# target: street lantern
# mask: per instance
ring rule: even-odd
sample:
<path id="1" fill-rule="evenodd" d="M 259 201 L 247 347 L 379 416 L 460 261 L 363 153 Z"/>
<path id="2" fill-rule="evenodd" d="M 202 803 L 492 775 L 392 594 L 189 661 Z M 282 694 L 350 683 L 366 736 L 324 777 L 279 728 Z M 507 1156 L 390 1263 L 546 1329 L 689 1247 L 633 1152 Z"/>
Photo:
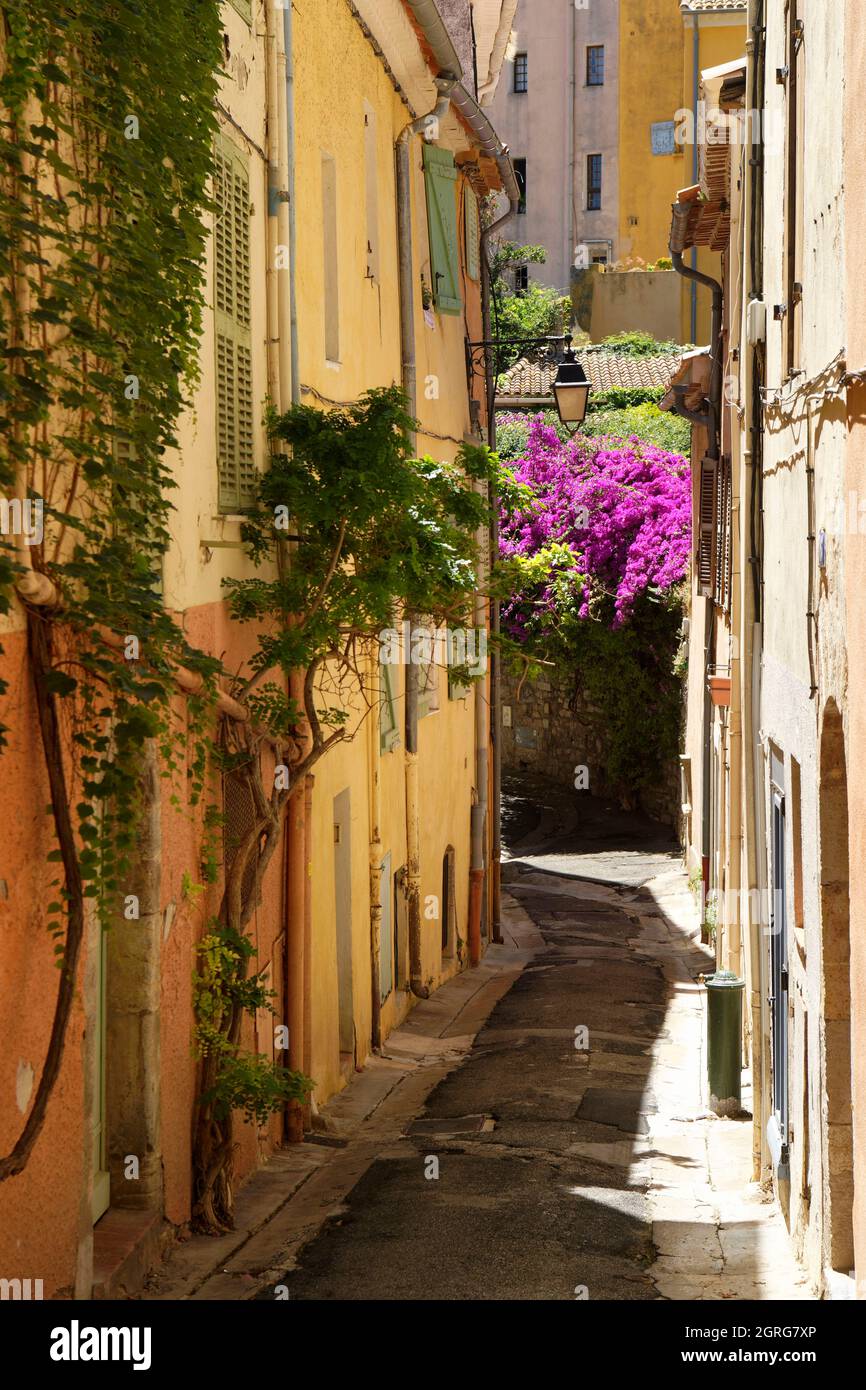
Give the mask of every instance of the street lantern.
<path id="1" fill-rule="evenodd" d="M 565 426 L 573 431 L 584 421 L 587 413 L 590 390 L 590 384 L 582 366 L 578 361 L 569 339 L 566 343 L 564 360 L 559 364 L 557 375 L 552 387 L 560 419 Z"/>

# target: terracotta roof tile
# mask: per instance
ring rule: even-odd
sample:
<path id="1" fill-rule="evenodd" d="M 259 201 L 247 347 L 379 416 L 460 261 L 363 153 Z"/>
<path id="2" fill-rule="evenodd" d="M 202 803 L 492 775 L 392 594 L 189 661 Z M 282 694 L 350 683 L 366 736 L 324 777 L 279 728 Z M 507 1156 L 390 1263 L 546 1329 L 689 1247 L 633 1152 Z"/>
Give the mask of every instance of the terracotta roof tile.
<path id="1" fill-rule="evenodd" d="M 681 361 L 681 353 L 669 353 L 645 357 L 638 357 L 606 350 L 589 348 L 576 354 L 594 390 L 598 392 L 617 388 L 666 390 Z M 522 359 L 500 378 L 497 390 L 497 399 L 536 399 L 552 397 L 552 384 L 557 374 L 557 363 L 548 361 L 540 363 Z"/>

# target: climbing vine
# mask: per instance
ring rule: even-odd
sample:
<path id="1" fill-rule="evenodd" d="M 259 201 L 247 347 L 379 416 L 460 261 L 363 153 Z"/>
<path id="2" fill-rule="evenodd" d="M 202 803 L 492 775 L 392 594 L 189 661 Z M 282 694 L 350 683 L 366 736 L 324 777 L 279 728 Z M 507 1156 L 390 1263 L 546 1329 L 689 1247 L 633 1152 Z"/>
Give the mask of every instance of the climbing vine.
<path id="1" fill-rule="evenodd" d="M 253 951 L 243 931 L 258 903 L 265 873 L 279 841 L 289 800 L 318 761 L 337 745 L 353 737 L 381 709 L 380 640 L 402 613 L 422 613 L 430 626 L 467 624 L 480 580 L 476 535 L 490 521 L 486 490 L 495 462 L 486 449 L 465 445 L 453 465 L 414 456 L 414 422 L 399 388 L 370 391 L 351 407 L 325 412 L 302 405 L 268 419 L 272 456 L 261 481 L 258 501 L 243 526 L 243 538 L 256 568 L 255 578 L 226 581 L 231 615 L 238 622 L 254 625 L 257 645 L 232 694 L 250 711 L 249 723 L 225 722 L 214 755 L 219 771 L 241 779 L 255 811 L 227 866 L 219 911 L 202 945 L 196 984 L 196 1029 L 202 1069 L 194 1147 L 195 1223 L 201 1231 L 219 1232 L 232 1226 L 233 1118 L 238 1109 L 260 1121 L 288 1100 L 304 1100 L 311 1082 L 296 1072 L 267 1063 L 240 1048 L 242 1019 L 264 1003 L 262 976 L 248 973 Z M 472 674 L 464 668 L 454 669 L 461 681 Z"/>
<path id="2" fill-rule="evenodd" d="M 0 5 L 0 279 L 3 313 L 0 361 L 0 487 L 40 522 L 29 537 L 4 544 L 0 580 L 7 609 L 13 586 L 27 602 L 28 644 L 56 847 L 48 857 L 60 867 L 47 913 L 61 973 L 52 1036 L 33 1106 L 13 1151 L 0 1161 L 0 1180 L 21 1171 L 37 1138 L 61 1060 L 88 899 L 105 927 L 116 910 L 135 846 L 140 757 L 149 740 L 158 740 L 166 775 L 186 773 L 191 800 L 201 791 L 206 767 L 205 724 L 218 664 L 192 649 L 161 599 L 162 560 L 168 541 L 176 424 L 195 380 L 202 311 L 202 274 L 220 48 L 219 4 L 210 0 L 7 0 Z M 185 666 L 201 688 L 188 703 L 186 726 L 173 724 L 171 700 L 177 666 Z"/>

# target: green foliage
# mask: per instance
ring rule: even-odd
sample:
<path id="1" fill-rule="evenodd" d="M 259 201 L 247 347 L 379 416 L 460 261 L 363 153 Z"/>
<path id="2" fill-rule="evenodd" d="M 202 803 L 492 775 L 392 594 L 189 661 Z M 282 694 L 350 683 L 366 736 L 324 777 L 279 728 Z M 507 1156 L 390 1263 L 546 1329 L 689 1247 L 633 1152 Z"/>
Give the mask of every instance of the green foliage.
<path id="1" fill-rule="evenodd" d="M 168 773 L 180 766 L 169 713 L 173 666 L 181 662 L 213 684 L 217 664 L 193 650 L 162 605 L 160 582 L 173 483 L 166 461 L 189 385 L 195 378 L 202 309 L 201 278 L 221 36 L 219 5 L 191 0 L 127 0 L 113 7 L 98 0 L 12 0 L 2 6 L 6 46 L 0 85 L 0 278 L 4 305 L 0 370 L 0 483 L 6 491 L 19 479 L 45 507 L 45 541 L 31 550 L 34 568 L 48 575 L 63 598 L 63 628 L 54 627 L 45 689 L 68 709 L 80 777 L 77 823 L 81 877 L 105 925 L 135 850 L 137 755 L 148 738 L 160 739 Z M 191 701 L 191 795 L 201 789 L 205 760 L 200 732 L 206 701 Z M 136 637 L 139 657 L 130 660 L 100 639 L 103 632 Z M 16 567 L 7 553 L 0 576 L 6 606 Z"/>
<path id="2" fill-rule="evenodd" d="M 661 411 L 655 404 L 645 403 L 630 408 L 602 410 L 589 413 L 580 433 L 588 437 L 613 436 L 619 439 L 624 439 L 634 435 L 643 440 L 688 458 L 691 450 L 691 427 L 689 422 L 667 411 Z"/>
<path id="3" fill-rule="evenodd" d="M 560 582 L 556 584 L 558 619 L 556 631 L 543 644 L 530 648 L 503 638 L 503 654 L 515 674 L 535 678 L 542 670 L 542 659 L 573 680 L 588 713 L 603 733 L 605 753 L 603 767 L 599 769 L 605 788 L 630 808 L 638 804 L 642 792 L 654 786 L 679 750 L 682 688 L 673 663 L 682 620 L 679 592 L 640 598 L 628 623 L 614 630 L 604 621 L 585 621 L 576 616 L 580 589 L 573 581 L 573 554 L 564 545 L 558 557 L 548 551 L 519 562 L 525 570 L 521 591 L 530 592 L 539 580 L 559 572 Z"/>
<path id="4" fill-rule="evenodd" d="M 690 458 L 691 440 L 691 427 L 688 422 L 666 411 L 661 411 L 652 399 L 634 404 L 627 403 L 621 407 L 612 405 L 590 410 L 578 434 L 590 438 L 610 436 L 618 440 L 628 439 L 632 435 L 667 450 Z M 528 437 L 530 423 L 536 412 L 523 414 L 502 412 L 498 418 L 496 443 L 498 456 L 504 465 L 523 457 Z M 553 429 L 564 443 L 571 436 L 554 409 L 542 412 L 545 425 Z M 620 394 L 627 397 L 631 392 L 602 393 L 611 397 Z M 598 404 L 600 395 L 591 400 L 591 407 Z M 660 393 L 652 393 L 657 399 Z"/>
<path id="5" fill-rule="evenodd" d="M 491 331 L 494 338 L 520 340 L 563 335 L 567 330 L 571 316 L 571 301 L 568 295 L 531 281 L 526 291 L 515 292 L 507 278 L 507 272 L 520 265 L 545 263 L 548 255 L 544 247 L 501 241 L 494 248 L 490 259 L 491 275 Z M 497 377 L 520 358 L 520 346 L 498 348 L 494 353 L 493 372 Z"/>
<path id="6" fill-rule="evenodd" d="M 269 558 L 278 561 L 276 578 L 227 581 L 231 610 L 237 621 L 257 623 L 260 644 L 250 663 L 254 673 L 316 669 L 392 626 L 397 609 L 423 614 L 437 623 L 466 619 L 480 577 L 475 533 L 490 519 L 486 493 L 474 485 L 491 479 L 495 461 L 486 449 L 464 444 L 454 465 L 412 456 L 412 421 L 402 391 L 391 387 L 370 392 L 349 408 L 325 412 L 301 405 L 269 421 L 274 451 L 261 485 L 259 502 L 242 529 L 251 556 L 260 565 Z M 296 722 L 297 712 L 274 685 L 260 686 L 257 718 L 277 734 Z M 322 723 L 340 729 L 348 718 L 348 704 L 339 699 L 323 708 L 305 710 L 315 730 Z M 294 541 L 290 565 L 279 561 L 289 530 Z"/>
<path id="7" fill-rule="evenodd" d="M 613 387 L 606 390 L 590 392 L 588 412 L 591 416 L 594 412 L 614 410 L 623 410 L 645 404 L 658 404 L 664 393 L 662 389 L 657 387 Z"/>
<path id="8" fill-rule="evenodd" d="M 247 975 L 247 964 L 256 953 L 248 938 L 216 922 L 198 945 L 199 968 L 192 978 L 195 1022 L 194 1038 L 199 1058 L 210 1060 L 209 1083 L 199 1098 L 199 1104 L 210 1108 L 217 1120 L 224 1121 L 239 1109 L 249 1121 L 264 1124 L 267 1118 L 292 1100 L 305 1101 L 314 1084 L 301 1074 L 242 1049 L 233 1039 L 233 1029 L 226 1027 L 244 1013 L 252 1017 L 260 1009 L 274 1012 L 270 1001 L 276 996 L 266 988 L 261 974 Z"/>
<path id="9" fill-rule="evenodd" d="M 624 331 L 604 338 L 601 342 L 601 346 L 617 352 L 637 357 L 641 357 L 680 352 L 684 350 L 681 346 L 672 340 L 658 340 L 650 333 L 643 331 Z"/>

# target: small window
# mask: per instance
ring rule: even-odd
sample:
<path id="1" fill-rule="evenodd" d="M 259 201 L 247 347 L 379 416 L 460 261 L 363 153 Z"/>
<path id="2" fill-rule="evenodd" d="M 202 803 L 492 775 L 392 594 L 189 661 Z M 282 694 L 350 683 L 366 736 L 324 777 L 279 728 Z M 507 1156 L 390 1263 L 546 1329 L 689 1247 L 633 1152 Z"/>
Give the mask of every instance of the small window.
<path id="1" fill-rule="evenodd" d="M 517 210 L 519 214 L 525 214 L 527 209 L 527 199 L 526 195 L 527 187 L 527 162 L 525 158 L 520 158 L 513 161 L 515 174 L 519 189 L 520 196 Z"/>
<path id="2" fill-rule="evenodd" d="M 528 56 L 526 52 L 516 54 L 514 62 L 514 93 L 526 93 L 528 90 Z"/>
<path id="3" fill-rule="evenodd" d="M 592 154 L 587 157 L 587 200 L 586 204 L 587 210 L 600 210 L 602 206 L 602 154 Z"/>
<path id="4" fill-rule="evenodd" d="M 586 48 L 586 86 L 597 86 L 604 85 L 605 57 L 605 50 L 603 45 L 591 45 Z"/>
<path id="5" fill-rule="evenodd" d="M 514 287 L 516 293 L 522 293 L 528 290 L 529 282 L 529 273 L 527 265 L 519 265 L 514 268 Z"/>

